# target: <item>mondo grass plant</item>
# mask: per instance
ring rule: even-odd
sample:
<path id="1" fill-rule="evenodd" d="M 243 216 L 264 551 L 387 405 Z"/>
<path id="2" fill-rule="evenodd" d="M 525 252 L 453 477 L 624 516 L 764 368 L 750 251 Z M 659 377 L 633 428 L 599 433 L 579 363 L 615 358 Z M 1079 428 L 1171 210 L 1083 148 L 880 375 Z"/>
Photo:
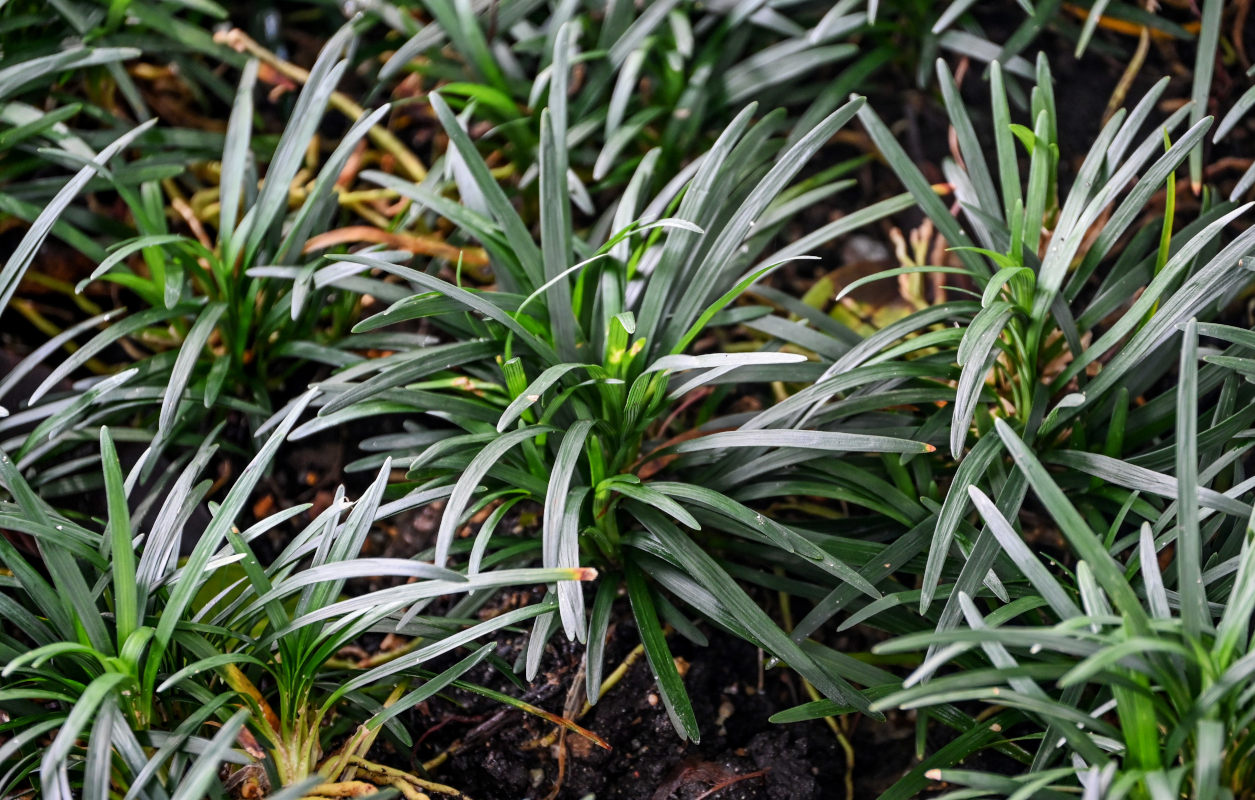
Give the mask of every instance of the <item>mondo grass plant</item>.
<path id="1" fill-rule="evenodd" d="M 816 382 L 743 423 L 743 431 L 835 422 L 848 426 L 895 403 L 934 403 L 923 418 L 892 413 L 913 438 L 945 447 L 956 467 L 938 475 L 933 459 L 911 459 L 911 481 L 902 462 L 892 467 L 904 492 L 914 485 L 929 487 L 940 506 L 930 513 L 926 501 L 904 500 L 916 509 L 904 524 L 934 517 L 922 542 L 928 556 L 915 602 L 928 613 L 950 565 L 964 559 L 938 624 L 941 630 L 959 621 L 958 592 L 974 594 L 982 583 L 1001 594 L 991 538 L 977 551 L 965 518 L 970 503 L 966 488 L 1004 479 L 1007 452 L 992 423 L 1002 418 L 1043 458 L 1093 476 L 1086 489 L 1097 508 L 1121 506 L 1134 491 L 1166 492 L 1162 470 L 1171 467 L 1173 396 L 1157 391 L 1177 367 L 1173 338 L 1190 318 L 1219 313 L 1252 279 L 1241 257 L 1255 242 L 1249 229 L 1225 242 L 1230 226 L 1248 207 L 1205 199 L 1198 218 L 1183 225 L 1168 202 L 1166 215 L 1146 225 L 1147 204 L 1156 192 L 1171 198 L 1175 170 L 1203 137 L 1211 120 L 1203 119 L 1169 145 L 1164 141 L 1190 114 L 1184 107 L 1150 133 L 1138 134 L 1164 87 L 1161 81 L 1129 114 L 1119 113 L 1106 125 L 1062 198 L 1054 103 L 1048 66 L 1042 59 L 1033 96 L 1034 128 L 1011 124 L 997 63 L 992 76 L 995 168 L 991 169 L 945 65 L 938 68 L 963 162 L 944 165 L 961 213 L 955 218 L 870 108 L 859 112 L 873 140 L 950 247 L 954 265 L 920 263 L 878 273 L 844 288 L 846 294 L 865 281 L 923 274 L 957 275 L 968 284 L 942 288 L 947 299 L 891 324 L 852 347 L 813 338 L 810 331 L 781 329 L 779 339 L 812 349 L 821 345 L 834 355 Z M 1232 378 L 1227 391 L 1216 396 L 1204 437 L 1217 443 L 1245 428 L 1254 417 Z M 995 494 L 1004 514 L 1014 519 L 1028 485 L 1013 476 L 1007 490 Z M 1208 392 L 1224 382 L 1225 369 L 1216 364 L 1204 373 Z M 1134 479 L 1117 465 L 1133 456 L 1148 473 Z M 1028 182 L 1021 183 L 1018 146 L 1029 161 Z M 1134 409 L 1129 398 L 1148 395 L 1153 400 Z M 829 617 L 818 616 L 801 627 L 805 632 Z M 1125 241 L 1121 238 L 1139 220 L 1142 228 Z M 834 612 L 838 606 L 825 604 L 812 613 Z"/>
<path id="2" fill-rule="evenodd" d="M 793 253 L 761 254 L 800 197 L 788 185 L 815 152 L 858 112 L 863 100 L 848 102 L 791 144 L 779 142 L 779 112 L 753 122 L 753 106 L 743 111 L 703 155 L 644 205 L 658 155 L 646 155 L 617 206 L 577 236 L 566 185 L 567 52 L 559 32 L 542 128 L 539 174 L 540 245 L 534 241 L 448 104 L 435 94 L 431 101 L 463 169 L 452 171 L 461 204 L 449 201 L 440 185 L 416 184 L 377 172 L 364 176 L 415 201 L 415 207 L 449 218 L 489 252 L 497 285 L 479 291 L 403 265 L 389 253 L 344 255 L 314 275 L 315 286 L 367 269 L 407 280 L 417 293 L 357 325 L 362 332 L 419 319 L 441 331 L 448 343 L 406 350 L 349 367 L 320 385 L 319 417 L 293 432 L 297 438 L 351 418 L 401 413 L 416 417 L 404 433 L 378 437 L 363 444 L 380 453 L 357 463 L 367 469 L 389 453 L 419 491 L 451 486 L 437 535 L 433 561 L 447 565 L 467 518 L 489 511 L 465 559 L 472 574 L 499 548 L 521 548 L 546 567 L 596 566 L 604 573 L 591 605 L 573 584 L 553 587 L 558 609 L 537 619 L 525 661 L 528 677 L 536 674 L 546 641 L 558 628 L 589 645 L 588 686 L 600 685 L 606 626 L 620 586 L 625 590 L 674 727 L 689 739 L 698 737 L 697 724 L 664 635 L 667 624 L 696 641 L 704 638 L 680 608 L 688 607 L 779 657 L 840 704 L 865 709 L 867 702 L 844 678 L 814 661 L 768 617 L 734 577 L 768 558 L 811 579 L 850 585 L 874 598 L 879 592 L 853 568 L 797 531 L 767 517 L 734 496 L 761 475 L 751 464 L 718 491 L 684 476 L 739 449 L 785 453 L 792 462 L 860 451 L 922 453 L 929 446 L 872 432 L 785 430 L 737 432 L 718 404 L 733 381 L 793 379 L 806 370 L 803 355 L 741 346 L 729 340 L 728 324 L 770 313 L 768 306 L 733 307 L 733 300 Z M 494 533 L 509 513 L 525 501 L 543 509 L 542 521 L 523 544 Z M 902 206 L 898 200 L 852 216 L 824 230 L 811 246 Z M 728 538 L 748 543 L 738 550 L 751 561 L 726 566 L 722 549 L 702 548 Z M 682 414 L 697 431 L 680 437 L 668 431 Z"/>
<path id="3" fill-rule="evenodd" d="M 204 197 L 204 224 L 213 226 L 215 241 L 198 221 L 191 235 L 172 231 L 166 205 L 183 203 L 183 193 L 171 178 L 134 183 L 98 164 L 87 165 L 48 206 L 3 271 L 7 301 L 49 232 L 56 235 L 77 193 L 98 171 L 125 204 L 137 233 L 110 248 L 75 291 L 99 280 L 121 286 L 140 307 L 135 313 L 104 312 L 55 336 L 0 383 L 0 397 L 15 390 L 25 375 L 36 384 L 17 399 L 23 407 L 0 424 L 5 443 L 24 472 L 73 450 L 102 422 L 126 427 L 126 438 L 145 443 L 144 480 L 173 443 L 193 446 L 228 415 L 243 418 L 245 427 L 256 431 L 294 392 L 287 386 L 318 361 L 338 366 L 359 358 L 350 350 L 388 344 L 381 337 L 346 337 L 357 312 L 358 295 L 350 290 L 316 288 L 308 281 L 328 244 L 318 241 L 340 212 L 335 184 L 354 149 L 387 112 L 387 106 L 362 115 L 320 165 L 317 161 L 317 136 L 330 97 L 346 69 L 352 29 L 346 26 L 326 44 L 293 108 L 290 123 L 279 138 L 261 181 L 252 137 L 258 61 L 246 63 L 228 125 L 217 186 Z M 121 344 L 134 355 L 126 370 L 67 385 L 68 380 L 109 349 Z M 46 497 L 79 490 L 91 479 L 59 469 L 30 478 Z M 106 151 L 112 154 L 144 134 L 139 128 Z M 107 320 L 112 322 L 76 348 L 74 341 Z M 64 347 L 72 352 L 46 370 L 48 358 Z"/>
<path id="4" fill-rule="evenodd" d="M 815 337 L 810 327 L 778 328 L 777 341 L 809 349 L 829 362 L 815 383 L 741 423 L 742 431 L 824 426 L 894 426 L 910 439 L 936 443 L 947 456 L 892 456 L 884 461 L 886 481 L 820 463 L 791 470 L 797 484 L 873 511 L 866 533 L 886 545 L 861 566 L 884 596 L 874 600 L 839 586 L 814 604 L 792 633 L 800 642 L 843 612 L 853 611 L 840 626 L 867 625 L 907 637 L 881 648 L 886 655 L 928 647 L 904 694 L 872 684 L 876 710 L 983 699 L 997 707 L 990 727 L 962 733 L 886 796 L 909 797 L 933 771 L 970 787 L 955 796 L 1003 794 L 1025 797 L 1096 770 L 1081 782 L 1093 798 L 1119 789 L 1140 797 L 1167 797 L 1160 783 L 1215 798 L 1221 786 L 1241 787 L 1211 754 L 1190 779 L 1198 752 L 1193 728 L 1167 742 L 1161 710 L 1144 711 L 1137 743 L 1123 744 L 1102 720 L 1108 697 L 1077 712 L 1086 685 L 1112 681 L 1111 671 L 1088 671 L 1060 695 L 1009 704 L 1001 687 L 1018 668 L 1000 646 L 981 648 L 989 629 L 1052 609 L 1061 637 L 1109 644 L 1111 662 L 1126 666 L 1150 636 L 1176 637 L 1192 661 L 1165 654 L 1160 672 L 1138 679 L 1142 694 L 1180 690 L 1176 702 L 1195 701 L 1242 653 L 1226 643 L 1222 666 L 1212 673 L 1213 637 L 1251 514 L 1245 464 L 1252 419 L 1248 330 L 1213 322 L 1253 281 L 1245 256 L 1255 244 L 1255 235 L 1232 225 L 1249 207 L 1204 196 L 1195 219 L 1181 220 L 1174 209 L 1175 172 L 1200 144 L 1211 122 L 1205 118 L 1178 135 L 1191 110 L 1184 106 L 1148 133 L 1141 132 L 1165 82 L 1106 125 L 1068 186 L 1062 179 L 1049 66 L 1039 59 L 1031 128 L 1012 124 L 999 65 L 992 64 L 994 148 L 983 148 L 945 64 L 937 69 L 955 133 L 956 159 L 943 164 L 959 212 L 955 217 L 870 108 L 859 112 L 872 139 L 951 249 L 945 264 L 920 261 L 866 279 L 929 274 L 961 276 L 944 299 L 851 345 Z M 1181 631 L 1145 623 L 1147 597 L 1127 588 L 1140 563 L 1163 557 Z M 948 770 L 969 754 L 994 745 L 1029 768 L 1022 779 Z M 1042 530 L 1029 488 L 1066 539 L 1065 549 L 1040 562 L 1023 539 Z M 1013 726 L 1023 710 L 1047 731 L 1032 755 Z M 777 717 L 784 722 L 840 712 L 832 701 L 819 701 Z M 1062 676 L 1069 666 L 1033 664 L 1021 683 Z M 1220 345 L 1197 365 L 1198 331 Z M 1036 629 L 1021 640 L 1034 653 L 1052 648 Z M 1228 624 L 1246 630 L 1251 613 L 1239 607 Z M 1138 553 L 1140 526 L 1152 532 L 1154 548 Z M 1096 727 L 1078 735 L 1076 714 L 1097 719 Z M 1130 736 L 1133 711 L 1120 707 L 1123 733 Z M 793 306 L 818 331 L 825 318 Z M 1171 687 L 1157 682 L 1174 669 L 1182 673 Z M 973 502 L 986 526 L 979 528 L 968 518 Z M 1099 647 L 1054 651 L 1088 657 Z M 963 694 L 972 674 L 984 689 Z M 911 584 L 894 586 L 895 573 L 912 575 Z M 942 663 L 960 671 L 933 678 Z M 1028 161 L 1028 183 L 1021 181 L 1020 161 Z M 1025 596 L 1026 578 L 1041 597 Z M 1061 570 L 1072 588 L 1056 586 Z M 1196 667 L 1214 677 L 1191 678 Z M 1054 478 L 1041 464 L 1064 470 Z M 1156 193 L 1165 211 L 1151 210 Z"/>
<path id="5" fill-rule="evenodd" d="M 366 758 L 379 735 L 407 749 L 412 735 L 396 721 L 399 714 L 455 683 L 535 713 L 543 713 L 519 701 L 460 681 L 461 676 L 491 655 L 495 643 L 480 644 L 451 666 L 438 657 L 552 610 L 553 602 L 526 606 L 480 622 L 471 618 L 489 589 L 506 585 L 589 579 L 594 573 L 580 568 L 504 569 L 472 576 L 415 560 L 358 557 L 372 523 L 412 507 L 413 500 L 381 503 L 389 464 L 357 501 L 348 501 L 343 490 L 265 567 L 255 557 L 249 542 L 309 509 L 302 505 L 276 513 L 241 531 L 235 524 L 251 493 L 312 396 L 308 391 L 279 419 L 265 445 L 233 485 L 185 560 L 178 557 L 183 528 L 213 482 L 196 480 L 217 447 L 208 441 L 192 456 L 159 507 L 152 498 L 127 498 L 135 474 L 124 475 L 107 428 L 99 431 L 109 515 L 103 525 L 72 522 L 37 497 L 7 456 L 0 452 L 0 484 L 14 499 L 0 504 L 0 557 L 5 569 L 3 603 L 7 626 L 0 640 L 4 668 L 0 702 L 10 734 L 0 749 L 4 794 L 38 788 L 41 797 L 188 798 L 285 788 L 274 796 L 341 795 L 368 784 L 456 794 L 448 788 Z M 407 643 L 370 663 L 347 662 L 337 656 L 344 646 L 377 629 L 399 634 Z M 482 596 L 439 616 L 406 613 L 417 600 L 474 592 Z M 402 586 L 344 597 L 346 580 L 381 576 L 408 579 Z M 572 723 L 545 715 L 601 742 Z M 220 765 L 229 765 L 225 787 L 220 781 Z"/>
<path id="6" fill-rule="evenodd" d="M 949 631 L 903 637 L 879 647 L 885 653 L 928 649 L 928 656 L 900 690 L 878 701 L 878 707 L 925 709 L 937 703 L 975 701 L 1012 712 L 1002 723 L 1003 735 L 1037 748 L 1029 769 L 1019 776 L 967 769 L 937 769 L 930 778 L 963 787 L 946 796 L 1133 798 L 1250 798 L 1251 723 L 1255 716 L 1250 678 L 1255 662 L 1251 649 L 1255 521 L 1251 513 L 1254 483 L 1239 465 L 1252 446 L 1249 438 L 1228 441 L 1216 463 L 1200 462 L 1199 440 L 1194 437 L 1200 385 L 1196 323 L 1186 329 L 1177 396 L 1179 424 L 1173 499 L 1138 512 L 1131 503 L 1109 519 L 1073 506 L 1067 473 L 1056 480 L 1005 421 L 995 423 L 1019 470 L 1077 557 L 1061 569 L 1037 555 L 984 492 L 973 486 L 968 491 L 989 533 L 1015 568 L 1010 603 L 958 593 L 965 626 Z M 1124 462 L 1122 468 L 1133 474 L 1140 468 Z"/>

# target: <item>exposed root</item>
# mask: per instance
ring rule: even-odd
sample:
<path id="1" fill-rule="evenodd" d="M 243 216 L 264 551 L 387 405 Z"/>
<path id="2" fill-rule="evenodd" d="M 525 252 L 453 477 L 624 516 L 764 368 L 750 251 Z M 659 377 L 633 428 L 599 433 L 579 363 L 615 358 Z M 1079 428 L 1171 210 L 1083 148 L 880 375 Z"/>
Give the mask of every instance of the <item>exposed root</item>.
<path id="1" fill-rule="evenodd" d="M 401 784 L 419 792 L 425 800 L 428 792 L 445 795 L 456 800 L 471 800 L 464 793 L 453 787 L 420 778 L 405 771 L 371 762 L 359 756 L 351 755 L 347 760 L 352 766 L 356 767 L 359 773 L 382 785 L 400 788 Z"/>
<path id="2" fill-rule="evenodd" d="M 322 800 L 329 798 L 361 797 L 377 793 L 380 789 L 373 784 L 361 781 L 343 781 L 318 785 L 311 790 L 310 794 L 304 796 L 301 800 Z"/>

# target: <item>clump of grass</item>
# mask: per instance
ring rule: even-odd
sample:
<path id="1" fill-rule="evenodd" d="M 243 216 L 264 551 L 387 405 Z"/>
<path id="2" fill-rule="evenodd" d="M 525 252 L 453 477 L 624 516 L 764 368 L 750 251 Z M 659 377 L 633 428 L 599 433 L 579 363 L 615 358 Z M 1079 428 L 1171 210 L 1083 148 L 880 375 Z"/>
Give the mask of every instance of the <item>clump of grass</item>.
<path id="1" fill-rule="evenodd" d="M 206 441 L 163 497 L 127 497 L 136 476 L 123 474 L 109 430 L 101 428 L 100 443 L 108 508 L 104 527 L 74 523 L 36 496 L 8 457 L 0 455 L 0 483 L 14 500 L 0 503 L 0 522 L 34 541 L 37 553 L 22 552 L 6 538 L 0 538 L 0 559 L 8 573 L 5 616 L 17 626 L 1 635 L 5 707 L 14 733 L 0 750 L 5 793 L 34 784 L 45 797 L 104 796 L 120 788 L 154 797 L 199 797 L 217 783 L 223 761 L 257 787 L 311 787 L 338 783 L 347 770 L 422 786 L 418 776 L 398 776 L 366 758 L 380 734 L 404 748 L 412 741 L 396 717 L 454 682 L 492 653 L 494 643 L 483 644 L 451 667 L 429 672 L 426 665 L 443 654 L 549 611 L 553 603 L 527 606 L 478 623 L 460 622 L 461 614 L 397 618 L 416 600 L 541 581 L 586 580 L 595 573 L 581 569 L 505 570 L 469 576 L 417 560 L 358 557 L 370 526 L 400 507 L 381 503 L 389 470 L 386 463 L 364 495 L 349 503 L 342 489 L 269 565 L 260 564 L 249 543 L 308 508 L 284 509 L 242 531 L 236 524 L 253 490 L 312 395 L 307 392 L 276 424 L 266 443 L 233 485 L 185 560 L 178 558 L 184 526 L 212 483 L 197 480 L 217 447 Z M 374 665 L 334 664 L 342 647 L 379 628 L 404 636 L 409 643 Z M 395 576 L 411 580 L 402 586 L 339 600 L 347 579 L 366 576 Z M 234 750 L 247 729 L 255 739 L 246 756 Z"/>
<path id="2" fill-rule="evenodd" d="M 652 666 L 677 730 L 694 739 L 698 728 L 662 632 L 665 621 L 702 639 L 669 596 L 712 616 L 802 671 L 830 696 L 857 707 L 865 701 L 850 687 L 814 664 L 751 600 L 724 569 L 677 528 L 713 529 L 781 551 L 783 561 L 820 569 L 875 596 L 877 592 L 852 569 L 797 533 L 732 498 L 732 484 L 717 490 L 678 477 L 735 449 L 782 450 L 802 458 L 854 451 L 921 452 L 927 448 L 909 441 L 860 433 L 790 431 L 669 438 L 665 429 L 690 397 L 704 398 L 708 430 L 725 428 L 712 401 L 724 392 L 710 384 L 752 369 L 774 369 L 803 362 L 803 356 L 779 352 L 689 353 L 692 342 L 731 313 L 730 303 L 777 264 L 754 264 L 769 235 L 754 224 L 770 217 L 784 187 L 816 149 L 857 112 L 859 99 L 836 111 L 796 144 L 774 156 L 766 146 L 773 118 L 751 125 L 752 107 L 741 114 L 708 151 L 685 186 L 674 181 L 639 220 L 633 217 L 650 180 L 651 158 L 634 177 L 604 241 L 575 238 L 563 180 L 567 159 L 561 125 L 566 63 L 557 56 L 540 164 L 540 245 L 534 245 L 451 110 L 437 96 L 432 100 L 466 169 L 459 193 L 480 195 L 491 220 L 458 208 L 437 192 L 380 174 L 367 176 L 458 222 L 476 236 L 492 257 L 498 290 L 470 290 L 372 255 L 338 256 L 337 272 L 368 267 L 405 278 L 425 290 L 358 325 L 359 332 L 418 318 L 432 321 L 452 343 L 410 351 L 347 370 L 321 386 L 327 397 L 319 416 L 330 419 L 406 410 L 432 416 L 443 424 L 413 426 L 409 434 L 389 439 L 398 463 L 406 463 L 419 491 L 450 487 L 435 547 L 436 564 L 446 563 L 457 531 L 474 514 L 492 511 L 475 539 L 469 562 L 473 570 L 504 546 L 518 553 L 518 544 L 493 536 L 500 519 L 519 503 L 530 500 L 544 507 L 543 522 L 526 550 L 548 566 L 592 564 L 606 569 L 589 619 L 579 590 L 557 589 L 558 612 L 538 621 L 529 645 L 527 672 L 534 675 L 546 640 L 559 623 L 568 636 L 590 642 L 590 687 L 600 683 L 602 651 L 612 601 L 623 580 Z M 654 218 L 670 205 L 674 217 Z"/>

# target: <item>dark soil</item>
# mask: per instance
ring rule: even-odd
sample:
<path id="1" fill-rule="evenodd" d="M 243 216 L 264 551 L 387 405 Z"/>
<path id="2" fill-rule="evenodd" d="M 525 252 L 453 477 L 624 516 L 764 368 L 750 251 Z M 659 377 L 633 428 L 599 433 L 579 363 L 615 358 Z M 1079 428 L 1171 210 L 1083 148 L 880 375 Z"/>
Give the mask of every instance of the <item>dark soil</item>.
<path id="1" fill-rule="evenodd" d="M 702 730 L 700 743 L 683 742 L 672 728 L 645 659 L 640 657 L 579 723 L 608 742 L 610 751 L 572 733 L 538 746 L 538 741 L 555 731 L 553 723 L 471 696 L 459 696 L 460 708 L 445 700 L 431 703 L 410 721 L 415 739 L 437 726 L 413 753 L 415 763 L 428 760 L 454 740 L 463 747 L 433 774 L 477 800 L 592 798 L 599 800 L 696 800 L 705 796 L 721 800 L 812 800 L 847 797 L 847 761 L 832 730 L 821 721 L 783 725 L 768 723 L 770 715 L 808 700 L 797 677 L 784 670 L 759 670 L 763 654 L 753 646 L 718 631 L 710 631 L 710 645 L 701 649 L 673 635 L 670 645 L 686 670 L 683 676 Z M 901 716 L 888 725 L 858 724 L 849 735 L 855 750 L 851 797 L 875 797 L 914 765 L 911 720 Z M 549 646 L 540 676 L 525 699 L 560 714 L 582 653 L 557 635 Z M 636 641 L 636 631 L 629 620 L 612 627 L 606 674 L 622 661 Z M 524 640 L 499 653 L 510 662 Z"/>

